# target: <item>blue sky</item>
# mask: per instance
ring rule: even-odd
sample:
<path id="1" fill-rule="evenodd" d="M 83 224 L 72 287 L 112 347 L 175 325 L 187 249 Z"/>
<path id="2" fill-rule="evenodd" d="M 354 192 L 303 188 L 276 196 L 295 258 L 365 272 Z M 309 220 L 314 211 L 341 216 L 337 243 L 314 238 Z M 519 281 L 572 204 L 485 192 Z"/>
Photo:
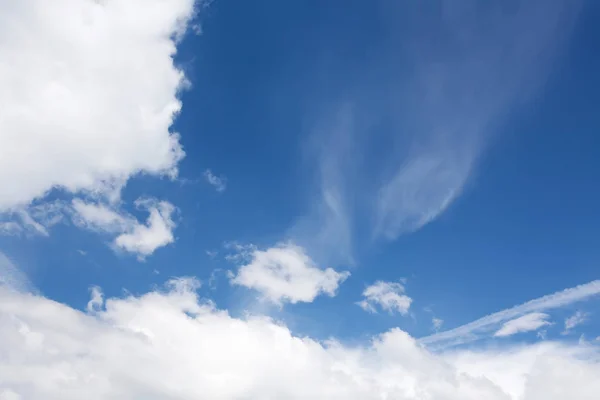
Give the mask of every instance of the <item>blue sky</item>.
<path id="1" fill-rule="evenodd" d="M 598 373 L 600 323 L 597 317 L 600 205 L 600 143 L 598 27 L 600 5 L 593 1 L 473 2 L 300 1 L 294 2 L 217 0 L 203 4 L 189 0 L 143 2 L 61 0 L 55 9 L 33 0 L 24 5 L 0 5 L 2 60 L 0 139 L 0 252 L 0 285 L 5 289 L 0 317 L 22 322 L 51 344 L 50 322 L 20 306 L 53 301 L 79 316 L 90 324 L 188 340 L 187 329 L 160 331 L 142 316 L 165 311 L 152 295 L 174 306 L 173 315 L 218 319 L 195 309 L 207 301 L 243 325 L 264 317 L 298 337 L 308 337 L 328 352 L 327 339 L 337 340 L 346 351 L 379 351 L 373 340 L 385 347 L 399 331 L 415 346 L 467 373 L 485 365 L 496 388 L 475 398 L 533 399 L 546 392 L 533 381 L 522 387 L 506 384 L 493 368 L 543 350 L 582 369 L 575 381 L 565 375 L 542 375 L 566 384 L 592 385 L 585 378 Z M 108 379 L 102 397 L 197 398 L 196 388 L 143 390 Z M 68 393 L 57 382 L 53 389 L 30 382 L 0 378 L 0 398 L 51 398 Z M 290 388 L 268 385 L 239 389 L 252 398 L 289 393 Z M 361 392 L 327 392 L 331 398 L 366 398 Z M 420 389 L 437 399 L 453 398 L 430 385 Z M 215 386 L 211 398 L 240 398 Z M 409 399 L 420 398 L 408 391 L 385 393 Z M 78 327 L 61 334 L 76 343 Z M 0 369 L 19 371 L 13 363 L 1 362 Z M 98 371 L 112 371 L 113 366 L 89 364 Z M 588 352 L 595 361 L 580 361 L 579 352 Z M 378 382 L 383 373 L 378 368 L 368 377 Z M 21 366 L 36 362 L 20 353 Z M 569 393 L 579 400 L 594 392 Z M 384 383 L 370 391 L 384 395 Z"/>

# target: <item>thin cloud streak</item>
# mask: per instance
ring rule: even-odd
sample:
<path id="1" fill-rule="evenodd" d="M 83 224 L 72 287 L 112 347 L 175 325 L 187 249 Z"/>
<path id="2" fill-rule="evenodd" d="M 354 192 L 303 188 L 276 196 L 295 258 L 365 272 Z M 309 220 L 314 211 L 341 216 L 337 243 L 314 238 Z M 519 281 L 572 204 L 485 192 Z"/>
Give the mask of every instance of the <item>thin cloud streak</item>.
<path id="1" fill-rule="evenodd" d="M 410 58 L 415 60 L 416 74 L 404 95 L 410 97 L 408 109 L 402 110 L 402 118 L 410 119 L 413 129 L 408 140 L 408 155 L 404 157 L 394 154 L 393 161 L 399 167 L 380 188 L 375 203 L 375 236 L 394 240 L 400 234 L 416 231 L 441 215 L 460 194 L 468 181 L 484 148 L 490 140 L 500 119 L 504 114 L 535 95 L 543 85 L 563 40 L 568 33 L 579 8 L 579 2 L 557 1 L 551 3 L 532 1 L 517 3 L 515 9 L 492 5 L 482 7 L 480 2 L 460 2 L 444 1 L 441 7 L 441 16 L 426 18 L 423 26 L 433 26 L 430 33 L 419 33 L 408 45 L 415 49 Z"/>
<path id="2" fill-rule="evenodd" d="M 15 266 L 11 260 L 4 254 L 0 251 L 0 285 L 19 292 L 28 292 L 35 293 L 36 289 L 25 273 Z"/>
<path id="3" fill-rule="evenodd" d="M 394 240 L 400 235 L 417 231 L 443 214 L 464 191 L 476 169 L 481 155 L 490 144 L 506 116 L 541 92 L 576 21 L 582 2 L 564 0 L 548 3 L 540 1 L 482 4 L 477 1 L 456 2 L 448 0 L 441 2 L 438 8 L 415 5 L 392 5 L 381 22 L 388 35 L 374 58 L 357 67 L 360 72 L 353 81 L 343 82 L 344 92 L 322 102 L 322 107 L 333 111 L 320 116 L 317 126 L 328 128 L 319 130 L 312 136 L 320 144 L 314 148 L 321 174 L 317 182 L 317 199 L 313 204 L 314 213 L 310 214 L 311 228 L 304 230 L 299 242 L 305 237 L 314 238 L 325 232 L 326 239 L 317 246 L 306 245 L 307 249 L 330 247 L 329 253 L 355 254 L 357 243 L 370 242 L 356 237 L 359 226 L 369 231 L 368 237 L 375 240 Z M 336 207 L 327 207 L 327 197 L 335 193 Z"/>
<path id="4" fill-rule="evenodd" d="M 429 346 L 434 345 L 444 347 L 471 342 L 479 339 L 483 334 L 487 334 L 496 329 L 498 325 L 506 321 L 514 319 L 529 313 L 538 312 L 561 308 L 579 302 L 591 299 L 592 297 L 600 295 L 600 280 L 596 280 L 591 282 L 574 287 L 535 299 L 514 307 L 491 314 L 472 322 L 450 330 L 424 337 L 419 340 L 422 344 Z"/>

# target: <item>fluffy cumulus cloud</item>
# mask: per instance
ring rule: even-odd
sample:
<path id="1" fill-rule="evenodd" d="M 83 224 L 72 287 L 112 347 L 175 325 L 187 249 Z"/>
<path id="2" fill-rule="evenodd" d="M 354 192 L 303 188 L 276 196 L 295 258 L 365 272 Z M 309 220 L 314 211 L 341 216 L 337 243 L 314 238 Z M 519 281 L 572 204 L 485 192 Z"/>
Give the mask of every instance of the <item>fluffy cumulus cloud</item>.
<path id="1" fill-rule="evenodd" d="M 87 203 L 77 199 L 71 204 L 74 214 L 73 219 L 77 225 L 93 230 L 116 235 L 113 243 L 115 247 L 136 254 L 141 258 L 150 255 L 158 248 L 174 242 L 173 231 L 176 223 L 171 219 L 174 211 L 174 206 L 164 201 L 159 202 L 151 199 L 141 199 L 135 202 L 137 207 L 147 210 L 149 215 L 145 224 L 140 223 L 135 217 L 123 212 L 118 212 L 109 206 L 96 203 Z"/>
<path id="2" fill-rule="evenodd" d="M 263 251 L 252 247 L 242 250 L 242 258 L 248 260 L 231 279 L 232 283 L 256 290 L 266 299 L 277 304 L 285 302 L 293 303 L 302 302 L 312 302 L 318 295 L 323 294 L 334 296 L 338 287 L 350 274 L 346 271 L 338 272 L 331 268 L 320 269 L 301 247 L 287 242 Z"/>
<path id="3" fill-rule="evenodd" d="M 391 313 L 398 312 L 404 315 L 407 313 L 412 302 L 411 298 L 404 294 L 405 289 L 401 283 L 395 282 L 376 281 L 373 285 L 368 286 L 363 292 L 364 299 L 357 304 L 366 311 L 375 313 L 377 306 L 386 311 Z"/>
<path id="4" fill-rule="evenodd" d="M 0 286 L 0 394 L 3 399 L 172 399 L 334 399 L 529 400 L 596 399 L 600 388 L 599 349 L 589 345 L 572 347 L 551 343 L 506 349 L 500 352 L 486 350 L 440 354 L 431 353 L 403 331 L 395 329 L 374 337 L 364 345 L 346 346 L 334 340 L 322 342 L 306 337 L 295 336 L 285 325 L 264 317 L 234 318 L 197 296 L 197 283 L 189 278 L 169 282 L 166 290 L 150 292 L 145 295 L 103 299 L 98 290 L 92 293 L 93 312 L 86 313 L 36 295 L 22 294 Z"/>
<path id="5" fill-rule="evenodd" d="M 519 333 L 535 331 L 542 327 L 551 324 L 548 320 L 549 315 L 544 313 L 534 312 L 509 321 L 503 324 L 501 328 L 493 335 L 497 337 L 504 337 L 513 335 Z"/>
<path id="6" fill-rule="evenodd" d="M 0 211 L 24 209 L 35 199 L 43 198 L 50 190 L 57 188 L 67 192 L 115 200 L 128 179 L 137 174 L 176 176 L 178 163 L 184 155 L 178 134 L 169 130 L 174 118 L 181 108 L 178 92 L 186 82 L 184 75 L 173 63 L 177 40 L 182 36 L 195 10 L 195 0 L 109 0 L 103 1 L 81 0 L 26 0 L 13 2 L 3 2 L 0 14 L 0 151 Z M 119 245 L 144 253 L 150 251 L 150 247 L 138 244 L 138 237 L 149 237 L 141 226 L 132 237 L 125 236 Z M 0 232 L 17 234 L 23 226 L 18 220 L 0 223 Z"/>

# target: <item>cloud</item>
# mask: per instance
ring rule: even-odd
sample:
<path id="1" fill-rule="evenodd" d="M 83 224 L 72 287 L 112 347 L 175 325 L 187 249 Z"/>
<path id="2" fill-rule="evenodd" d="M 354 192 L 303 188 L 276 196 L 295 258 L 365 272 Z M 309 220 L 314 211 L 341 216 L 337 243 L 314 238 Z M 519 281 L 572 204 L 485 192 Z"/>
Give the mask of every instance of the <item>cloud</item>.
<path id="1" fill-rule="evenodd" d="M 171 216 L 175 210 L 174 206 L 165 201 L 158 201 L 151 199 L 138 199 L 135 203 L 136 207 L 148 210 L 149 216 L 145 224 L 140 223 L 136 218 L 126 213 L 117 211 L 107 205 L 96 203 L 86 203 L 76 198 L 72 204 L 74 214 L 73 219 L 76 225 L 99 232 L 116 235 L 113 243 L 115 247 L 136 254 L 141 258 L 150 255 L 158 248 L 168 245 L 174 241 L 173 231 L 176 225 Z"/>
<path id="2" fill-rule="evenodd" d="M 217 176 L 212 173 L 210 169 L 207 169 L 203 174 L 207 182 L 214 187 L 217 192 L 221 192 L 225 191 L 227 184 L 227 180 L 225 177 L 221 176 Z"/>
<path id="3" fill-rule="evenodd" d="M 330 268 L 320 269 L 301 247 L 287 242 L 265 250 L 251 249 L 244 256 L 250 260 L 240 267 L 235 275 L 231 277 L 231 283 L 256 290 L 266 299 L 276 304 L 304 302 L 312 302 L 318 295 L 323 294 L 334 296 L 340 283 L 347 279 L 350 273 L 346 271 L 338 272 Z"/>
<path id="4" fill-rule="evenodd" d="M 426 345 L 436 345 L 440 346 L 458 344 L 464 343 L 478 339 L 481 334 L 486 334 L 495 329 L 503 322 L 522 316 L 529 313 L 545 311 L 559 308 L 582 301 L 588 300 L 600 294 L 600 280 L 597 280 L 538 298 L 508 309 L 494 313 L 459 327 L 446 331 L 434 334 L 420 339 L 420 342 Z"/>
<path id="5" fill-rule="evenodd" d="M 570 317 L 565 320 L 565 331 L 562 333 L 567 333 L 577 326 L 588 320 L 589 314 L 581 311 L 578 311 Z"/>
<path id="6" fill-rule="evenodd" d="M 391 314 L 395 311 L 405 315 L 408 311 L 412 302 L 411 298 L 404 294 L 405 289 L 402 284 L 395 282 L 376 281 L 373 285 L 368 286 L 363 292 L 364 299 L 357 304 L 366 311 L 374 313 L 376 312 L 376 306 L 380 307 Z"/>
<path id="7" fill-rule="evenodd" d="M 432 324 L 433 328 L 436 332 L 440 330 L 444 322 L 443 320 L 439 318 L 433 317 L 432 320 Z"/>
<path id="8" fill-rule="evenodd" d="M 548 321 L 549 315 L 544 313 L 534 312 L 509 321 L 503 324 L 501 328 L 493 335 L 496 337 L 507 337 L 519 333 L 535 331 L 544 326 L 550 325 L 550 322 Z"/>
<path id="9" fill-rule="evenodd" d="M 86 309 L 88 313 L 93 313 L 98 311 L 102 308 L 104 300 L 102 291 L 99 287 L 93 286 L 90 290 L 91 296 L 90 300 L 87 304 Z"/>
<path id="10" fill-rule="evenodd" d="M 365 63 L 353 63 L 349 69 L 345 59 L 338 66 L 348 68 L 347 80 L 339 82 L 338 69 L 323 71 L 342 90 L 320 101 L 310 98 L 310 103 L 318 104 L 309 116 L 315 120 L 312 139 L 319 144 L 311 147 L 319 167 L 312 213 L 308 218 L 306 234 L 294 239 L 308 248 L 312 255 L 315 246 L 319 253 L 336 253 L 341 260 L 357 252 L 356 225 L 371 230 L 370 239 L 393 240 L 400 235 L 417 231 L 443 214 L 464 191 L 476 169 L 479 160 L 498 132 L 503 122 L 514 110 L 540 93 L 571 31 L 582 1 L 556 0 L 549 6 L 542 0 L 512 2 L 510 6 L 493 4 L 482 7 L 480 2 L 443 0 L 437 6 L 425 9 L 410 2 L 393 2 L 373 7 L 383 7 L 381 23 L 386 31 L 386 40 L 374 46 L 378 48 Z M 336 232 L 321 242 L 314 239 L 322 232 Z M 329 207 L 326 195 L 335 199 L 335 207 Z M 336 51 L 332 43 L 332 59 L 334 64 Z"/>
<path id="11" fill-rule="evenodd" d="M 15 236 L 23 234 L 30 234 L 48 236 L 49 234 L 46 227 L 34 219 L 29 211 L 20 207 L 7 212 L 0 214 L 3 221 L 0 221 L 0 234 L 4 235 Z"/>
<path id="12" fill-rule="evenodd" d="M 10 60 L 0 66 L 0 137 L 2 144 L 0 148 L 0 211 L 24 210 L 35 199 L 42 199 L 51 189 L 60 189 L 69 193 L 114 201 L 129 178 L 139 174 L 176 177 L 178 163 L 184 155 L 178 134 L 169 130 L 182 106 L 177 93 L 186 83 L 184 75 L 173 63 L 177 45 L 194 13 L 195 0 L 157 0 L 105 1 L 59 0 L 50 3 L 43 0 L 25 0 L 3 4 L 0 31 L 0 60 Z M 123 246 L 147 252 L 147 247 L 137 247 L 134 240 L 123 238 Z M 3 231 L 14 231 L 14 225 L 3 225 Z"/>
<path id="13" fill-rule="evenodd" d="M 377 224 L 375 228 L 375 233 L 392 239 L 401 233 L 411 232 L 419 229 L 434 219 L 445 210 L 455 197 L 459 195 L 462 188 L 468 177 L 471 166 L 471 160 L 455 160 L 453 156 L 441 153 L 432 154 L 420 154 L 409 160 L 404 165 L 392 179 L 380 189 L 379 196 L 377 200 Z"/>
<path id="14" fill-rule="evenodd" d="M 19 223 L 12 221 L 3 221 L 1 222 L 0 223 L 0 233 L 1 235 L 10 236 L 14 236 L 19 234 L 23 232 L 23 228 Z"/>
<path id="15" fill-rule="evenodd" d="M 30 292 L 35 290 L 34 285 L 30 281 L 25 273 L 24 273 L 17 267 L 13 263 L 5 254 L 0 251 L 0 288 L 4 287 L 23 292 Z"/>
<path id="16" fill-rule="evenodd" d="M 600 357 L 598 347 L 587 345 L 574 347 L 548 342 L 539 345 L 510 347 L 503 350 L 464 351 L 444 354 L 431 354 L 403 331 L 394 328 L 361 345 L 346 346 L 335 340 L 320 342 L 310 338 L 295 336 L 285 325 L 265 317 L 255 316 L 238 319 L 200 299 L 195 291 L 198 286 L 193 279 L 184 278 L 170 282 L 166 289 L 123 298 L 109 298 L 94 313 L 88 314 L 42 297 L 8 291 L 0 287 L 0 371 L 0 394 L 8 399 L 134 399 L 263 399 L 267 398 L 368 400 L 383 399 L 530 400 L 595 399 L 599 391 Z"/>
<path id="17" fill-rule="evenodd" d="M 413 36 L 404 34 L 401 48 L 414 50 L 400 59 L 412 61 L 415 75 L 401 88 L 407 97 L 399 96 L 404 107 L 401 114 L 404 122 L 398 124 L 391 134 L 401 136 L 401 151 L 391 154 L 395 169 L 380 187 L 375 203 L 375 235 L 393 239 L 403 233 L 415 231 L 437 218 L 462 192 L 472 173 L 478 158 L 495 130 L 498 118 L 535 94 L 543 84 L 553 65 L 554 57 L 571 28 L 581 2 L 555 1 L 549 8 L 544 1 L 518 2 L 518 7 L 481 7 L 477 1 L 458 3 L 444 0 L 441 5 L 442 13 L 433 15 L 420 14 L 414 16 L 418 28 Z M 427 35 L 420 34 L 422 26 L 429 26 Z"/>
<path id="18" fill-rule="evenodd" d="M 352 162 L 355 158 L 358 151 L 355 147 L 352 137 L 353 127 L 352 109 L 349 105 L 345 105 L 338 110 L 331 112 L 334 121 L 315 126 L 309 140 L 314 154 L 315 173 L 318 184 L 315 190 L 312 194 L 311 203 L 307 213 L 296 220 L 287 235 L 296 243 L 307 249 L 311 256 L 320 263 L 333 265 L 354 265 L 352 216 L 353 206 L 348 199 L 351 185 L 347 181 L 352 179 Z"/>

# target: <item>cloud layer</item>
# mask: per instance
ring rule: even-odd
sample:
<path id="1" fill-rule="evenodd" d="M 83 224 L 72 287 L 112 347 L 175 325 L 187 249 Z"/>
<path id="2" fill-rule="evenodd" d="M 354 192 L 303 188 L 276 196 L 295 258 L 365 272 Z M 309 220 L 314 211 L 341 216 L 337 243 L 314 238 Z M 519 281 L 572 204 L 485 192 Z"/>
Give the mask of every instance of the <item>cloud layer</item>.
<path id="1" fill-rule="evenodd" d="M 294 336 L 285 326 L 265 317 L 233 318 L 196 295 L 197 281 L 184 278 L 169 282 L 165 291 L 154 291 L 138 297 L 104 299 L 97 288 L 93 291 L 88 314 L 38 296 L 21 294 L 0 286 L 0 399 L 58 400 L 81 399 L 256 399 L 275 398 L 298 399 L 336 399 L 529 400 L 595 399 L 600 389 L 597 378 L 600 374 L 598 347 L 568 347 L 552 343 L 507 349 L 501 352 L 489 351 L 431 354 L 403 331 L 394 329 L 375 337 L 364 345 L 349 347 L 333 340 L 324 343 L 305 337 Z"/>

